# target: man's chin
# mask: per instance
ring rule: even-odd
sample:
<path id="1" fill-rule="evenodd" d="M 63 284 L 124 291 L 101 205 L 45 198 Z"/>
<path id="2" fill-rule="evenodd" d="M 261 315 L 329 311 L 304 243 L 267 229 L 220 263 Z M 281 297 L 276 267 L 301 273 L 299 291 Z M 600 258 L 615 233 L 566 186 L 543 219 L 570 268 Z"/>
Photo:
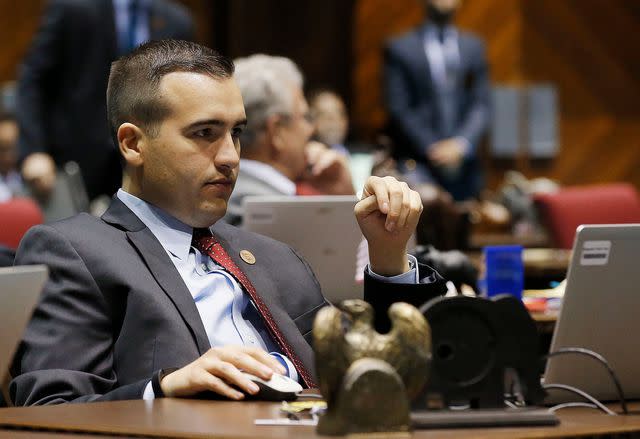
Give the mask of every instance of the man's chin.
<path id="1" fill-rule="evenodd" d="M 225 200 L 219 199 L 214 202 L 209 201 L 202 203 L 199 207 L 193 214 L 190 222 L 192 227 L 200 228 L 201 227 L 209 227 L 225 216 L 227 207 L 227 201 Z"/>

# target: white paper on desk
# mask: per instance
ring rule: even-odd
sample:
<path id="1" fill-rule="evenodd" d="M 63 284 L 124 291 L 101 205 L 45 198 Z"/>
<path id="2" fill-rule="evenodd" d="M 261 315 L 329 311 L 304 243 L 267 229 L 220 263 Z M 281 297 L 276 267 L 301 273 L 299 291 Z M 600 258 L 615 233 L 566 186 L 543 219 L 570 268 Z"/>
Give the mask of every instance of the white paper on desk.
<path id="1" fill-rule="evenodd" d="M 271 419 L 255 419 L 254 423 L 255 425 L 272 426 L 316 426 L 318 421 L 311 419 L 296 420 L 285 418 L 275 418 Z"/>

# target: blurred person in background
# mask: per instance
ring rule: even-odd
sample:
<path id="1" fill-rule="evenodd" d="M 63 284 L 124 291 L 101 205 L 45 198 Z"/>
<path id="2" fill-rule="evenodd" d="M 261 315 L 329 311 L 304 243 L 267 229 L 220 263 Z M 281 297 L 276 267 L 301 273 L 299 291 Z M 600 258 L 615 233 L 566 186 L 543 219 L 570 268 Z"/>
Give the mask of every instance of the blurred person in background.
<path id="1" fill-rule="evenodd" d="M 428 20 L 415 29 L 390 41 L 385 48 L 384 59 L 384 92 L 390 120 L 390 127 L 396 142 L 401 171 L 411 174 L 412 179 L 424 182 L 435 182 L 451 193 L 455 200 L 462 200 L 477 196 L 482 188 L 482 174 L 477 155 L 477 148 L 486 131 L 490 117 L 489 98 L 490 89 L 484 43 L 474 35 L 459 30 L 452 22 L 461 0 L 424 0 Z"/>
<path id="2" fill-rule="evenodd" d="M 349 120 L 346 106 L 342 98 L 338 94 L 331 90 L 327 89 L 318 89 L 309 94 L 309 102 L 310 112 L 315 128 L 315 132 L 314 137 L 319 141 L 324 143 L 344 155 L 349 157 L 349 151 L 345 143 L 347 137 L 349 126 Z"/>
<path id="3" fill-rule="evenodd" d="M 17 149 L 18 127 L 15 119 L 13 115 L 7 112 L 0 110 L 0 203 L 5 201 L 17 195 L 22 194 L 24 190 L 22 180 L 17 168 Z"/>
<path id="4" fill-rule="evenodd" d="M 31 184 L 35 195 L 44 200 L 51 194 L 56 182 L 56 169 L 69 161 L 78 162 L 90 200 L 102 195 L 111 196 L 119 187 L 122 173 L 119 156 L 108 129 L 105 99 L 108 75 L 112 61 L 148 40 L 168 38 L 193 39 L 192 19 L 185 8 L 172 1 L 163 0 L 48 0 L 42 20 L 20 69 L 17 92 L 17 117 L 20 128 L 19 148 L 23 177 Z"/>
<path id="5" fill-rule="evenodd" d="M 311 195 L 315 194 L 342 195 L 354 194 L 353 184 L 345 157 L 322 143 L 310 141 L 314 128 L 310 118 L 308 104 L 303 93 L 303 77 L 297 66 L 289 58 L 258 54 L 235 60 L 236 70 L 234 76 L 242 94 L 248 121 L 247 126 L 240 136 L 241 150 L 240 172 L 224 220 L 236 225 L 241 223 L 243 214 L 242 199 L 248 195 Z"/>
<path id="6" fill-rule="evenodd" d="M 359 139 L 349 139 L 350 129 L 348 111 L 344 100 L 337 92 L 328 88 L 318 88 L 309 92 L 308 97 L 311 117 L 314 125 L 314 132 L 313 139 L 323 143 L 346 157 L 349 165 L 354 187 L 360 189 L 375 168 L 379 169 L 382 163 L 388 159 L 388 152 L 384 145 L 363 142 Z M 378 176 L 393 175 L 397 178 L 402 179 L 400 175 L 395 171 L 395 161 L 392 168 L 377 174 Z"/>

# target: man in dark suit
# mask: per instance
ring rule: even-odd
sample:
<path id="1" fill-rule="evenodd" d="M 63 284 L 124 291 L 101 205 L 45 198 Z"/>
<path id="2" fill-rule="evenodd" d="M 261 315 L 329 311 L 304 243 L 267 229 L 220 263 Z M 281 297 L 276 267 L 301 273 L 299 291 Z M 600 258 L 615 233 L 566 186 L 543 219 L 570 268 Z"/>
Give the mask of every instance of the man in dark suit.
<path id="1" fill-rule="evenodd" d="M 241 94 L 233 78 L 233 63 L 209 49 L 186 41 L 167 40 L 145 44 L 113 65 L 110 75 L 107 102 L 109 116 L 125 165 L 123 184 L 101 219 L 84 214 L 32 229 L 22 241 L 15 264 L 47 264 L 51 273 L 12 366 L 11 398 L 17 405 L 194 395 L 207 390 L 238 400 L 258 390 L 240 369 L 268 380 L 274 372 L 284 373 L 308 386 L 314 386 L 313 355 L 309 342 L 315 313 L 327 304 L 311 269 L 290 247 L 218 221 L 224 214 L 239 169 L 239 137 L 247 121 Z M 365 280 L 365 296 L 381 314 L 393 301 L 404 300 L 417 305 L 443 292 L 443 281 L 436 272 L 407 258 L 406 245 L 422 210 L 419 195 L 392 178 L 370 178 L 354 211 L 363 233 L 368 240 L 371 257 Z M 289 125 L 287 135 L 297 135 L 298 125 Z"/>
<path id="2" fill-rule="evenodd" d="M 427 23 L 408 33 L 390 41 L 385 50 L 384 74 L 386 103 L 388 108 L 391 128 L 398 146 L 397 154 L 403 171 L 411 173 L 420 182 L 435 181 L 451 193 L 456 200 L 477 196 L 482 186 L 482 175 L 476 152 L 478 145 L 486 130 L 489 118 L 489 86 L 487 65 L 483 43 L 477 37 L 459 30 L 451 24 L 454 13 L 459 4 L 459 0 L 426 0 L 428 19 Z"/>
<path id="3" fill-rule="evenodd" d="M 90 200 L 104 194 L 111 196 L 119 186 L 121 175 L 119 156 L 111 138 L 105 115 L 105 95 L 109 70 L 112 61 L 144 41 L 167 38 L 193 39 L 192 19 L 182 6 L 167 0 L 48 0 L 43 19 L 21 68 L 17 87 L 17 117 L 20 127 L 19 148 L 24 178 L 41 198 L 48 197 L 55 183 L 55 166 L 59 167 L 72 160 L 79 164 Z"/>

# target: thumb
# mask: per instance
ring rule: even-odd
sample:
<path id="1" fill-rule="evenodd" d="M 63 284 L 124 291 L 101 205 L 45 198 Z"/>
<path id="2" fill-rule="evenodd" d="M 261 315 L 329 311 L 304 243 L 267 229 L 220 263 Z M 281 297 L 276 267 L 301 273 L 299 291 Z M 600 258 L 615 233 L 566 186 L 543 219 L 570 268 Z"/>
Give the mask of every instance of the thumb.
<path id="1" fill-rule="evenodd" d="M 355 215 L 359 218 L 363 218 L 378 210 L 378 206 L 377 199 L 375 195 L 369 195 L 358 202 L 355 206 L 354 211 Z"/>

